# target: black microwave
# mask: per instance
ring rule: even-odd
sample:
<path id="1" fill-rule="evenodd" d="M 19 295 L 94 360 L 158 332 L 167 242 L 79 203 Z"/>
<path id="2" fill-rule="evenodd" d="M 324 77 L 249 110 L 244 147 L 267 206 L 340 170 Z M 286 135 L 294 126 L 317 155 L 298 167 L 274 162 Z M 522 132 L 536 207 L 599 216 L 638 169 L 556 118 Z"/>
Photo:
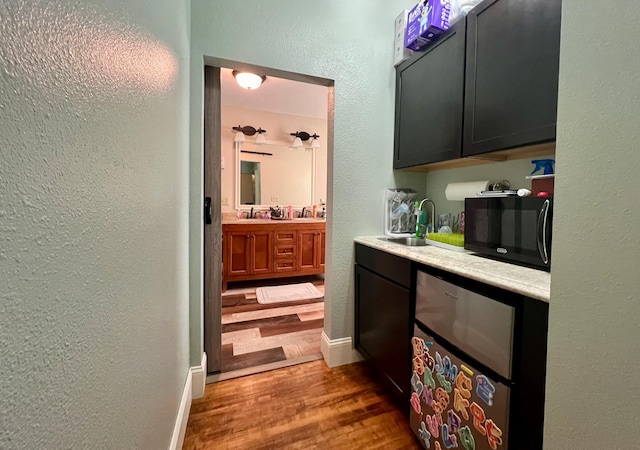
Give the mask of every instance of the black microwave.
<path id="1" fill-rule="evenodd" d="M 535 268 L 550 271 L 553 206 L 553 197 L 479 197 L 465 199 L 464 248 L 491 258 Z"/>

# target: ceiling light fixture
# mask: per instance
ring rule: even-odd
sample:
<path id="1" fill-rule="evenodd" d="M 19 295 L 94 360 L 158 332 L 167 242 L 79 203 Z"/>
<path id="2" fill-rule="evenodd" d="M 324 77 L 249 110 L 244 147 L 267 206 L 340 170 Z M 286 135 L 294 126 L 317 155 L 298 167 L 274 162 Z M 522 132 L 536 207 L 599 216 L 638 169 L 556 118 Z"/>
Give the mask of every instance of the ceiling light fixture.
<path id="1" fill-rule="evenodd" d="M 254 74 L 255 73 L 236 71 L 238 70 L 233 70 L 232 73 L 236 80 L 239 86 L 245 89 L 250 90 L 254 90 L 260 87 L 262 83 L 266 80 L 266 76 Z"/>

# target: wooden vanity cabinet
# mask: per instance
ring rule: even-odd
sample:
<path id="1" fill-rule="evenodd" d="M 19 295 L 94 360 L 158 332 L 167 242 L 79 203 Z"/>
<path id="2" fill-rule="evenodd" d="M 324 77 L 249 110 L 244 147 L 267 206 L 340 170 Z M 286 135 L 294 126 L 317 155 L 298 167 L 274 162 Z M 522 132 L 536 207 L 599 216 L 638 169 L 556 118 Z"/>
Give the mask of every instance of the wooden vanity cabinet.
<path id="1" fill-rule="evenodd" d="M 223 292 L 228 282 L 261 279 L 299 276 L 324 273 L 325 258 L 326 226 L 325 222 L 267 221 L 223 224 Z"/>
<path id="2" fill-rule="evenodd" d="M 298 252 L 298 232 L 292 227 L 288 227 L 285 229 L 278 229 L 273 232 L 274 238 L 274 264 L 273 269 L 275 273 L 280 273 L 295 272 L 297 269 L 296 264 Z"/>
<path id="3" fill-rule="evenodd" d="M 239 230 L 227 232 L 226 240 L 228 245 L 228 251 L 226 260 L 229 275 L 236 276 L 241 276 L 270 273 L 272 261 L 272 239 L 270 231 L 261 231 Z"/>
<path id="4" fill-rule="evenodd" d="M 326 232 L 317 228 L 312 228 L 308 229 L 299 229 L 299 259 L 298 270 L 302 272 L 310 271 L 315 272 L 318 270 L 324 271 L 325 260 Z"/>

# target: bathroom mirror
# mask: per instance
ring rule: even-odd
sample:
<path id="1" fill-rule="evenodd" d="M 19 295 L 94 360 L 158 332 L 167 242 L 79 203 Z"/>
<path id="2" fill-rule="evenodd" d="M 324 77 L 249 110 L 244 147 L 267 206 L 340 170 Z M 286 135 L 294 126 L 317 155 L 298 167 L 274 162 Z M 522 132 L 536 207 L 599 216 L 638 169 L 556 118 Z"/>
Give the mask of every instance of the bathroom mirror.
<path id="1" fill-rule="evenodd" d="M 295 207 L 311 206 L 314 202 L 315 194 L 315 150 L 310 148 L 292 148 L 285 144 L 274 144 L 258 145 L 246 143 L 235 143 L 236 151 L 235 177 L 236 191 L 236 209 L 245 209 L 252 207 L 286 206 L 291 205 Z"/>
<path id="2" fill-rule="evenodd" d="M 261 204 L 261 189 L 260 162 L 256 162 L 241 160 L 240 169 L 240 200 L 242 205 L 257 205 Z"/>

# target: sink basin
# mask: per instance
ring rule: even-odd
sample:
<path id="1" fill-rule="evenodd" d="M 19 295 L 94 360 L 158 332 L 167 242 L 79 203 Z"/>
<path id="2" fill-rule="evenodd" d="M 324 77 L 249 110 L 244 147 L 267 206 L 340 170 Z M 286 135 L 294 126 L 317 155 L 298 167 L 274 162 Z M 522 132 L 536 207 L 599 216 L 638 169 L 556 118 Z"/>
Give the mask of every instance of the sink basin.
<path id="1" fill-rule="evenodd" d="M 408 246 L 424 246 L 428 245 L 427 241 L 423 238 L 407 237 L 400 238 L 381 238 L 386 241 L 403 245 Z"/>

